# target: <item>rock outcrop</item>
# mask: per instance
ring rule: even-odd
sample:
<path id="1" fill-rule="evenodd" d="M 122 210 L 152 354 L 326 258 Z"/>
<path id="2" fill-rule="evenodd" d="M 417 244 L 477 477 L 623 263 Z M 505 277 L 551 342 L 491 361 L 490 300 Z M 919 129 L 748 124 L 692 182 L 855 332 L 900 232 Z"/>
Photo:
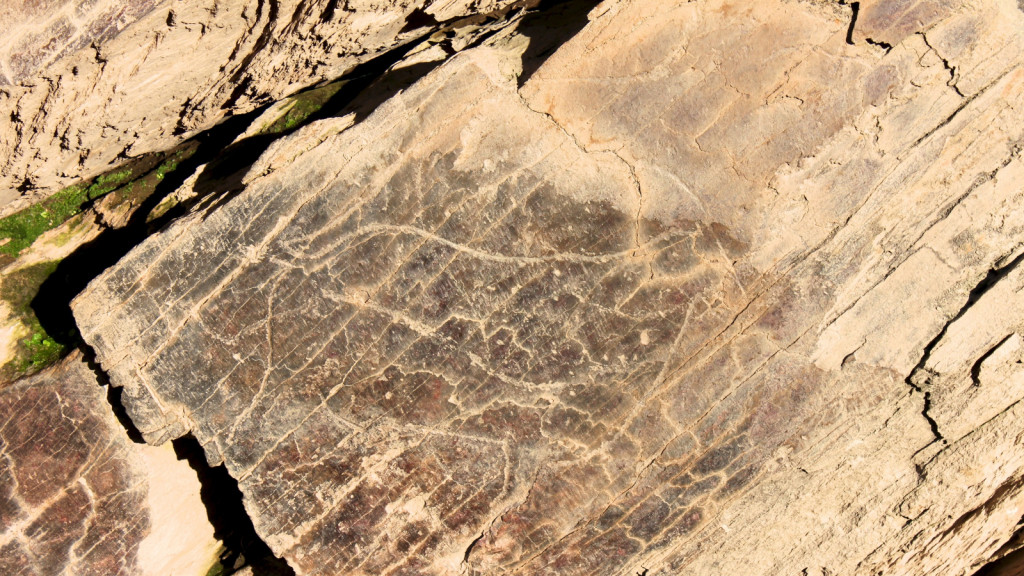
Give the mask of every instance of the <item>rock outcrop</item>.
<path id="1" fill-rule="evenodd" d="M 389 2 L 320 0 L 208 0 L 187 3 L 168 0 L 46 0 L 8 3 L 0 9 L 0 113 L 0 208 L 18 209 L 82 178 L 90 178 L 143 154 L 165 150 L 232 115 L 243 114 L 309 86 L 341 76 L 359 64 L 467 16 L 500 14 L 514 6 L 514 0 L 393 0 Z"/>
<path id="2" fill-rule="evenodd" d="M 1012 0 L 879 0 L 846 6 L 827 2 L 607 0 L 590 12 L 588 25 L 538 67 L 522 63 L 539 38 L 509 30 L 455 57 L 363 119 L 323 119 L 275 143 L 246 174 L 244 191 L 216 209 L 195 212 L 146 241 L 89 286 L 73 305 L 79 326 L 148 442 L 158 444 L 190 432 L 237 479 L 259 534 L 301 574 L 968 574 L 1009 550 L 1024 509 L 1023 404 L 1024 260 L 1024 14 Z"/>
<path id="3" fill-rule="evenodd" d="M 78 352 L 50 370 L 0 391 L 0 530 L 0 572 L 9 576 L 100 575 L 204 576 L 217 561 L 220 549 L 200 498 L 200 483 L 186 462 L 178 461 L 171 446 L 156 447 L 133 443 L 109 407 L 104 390 Z"/>

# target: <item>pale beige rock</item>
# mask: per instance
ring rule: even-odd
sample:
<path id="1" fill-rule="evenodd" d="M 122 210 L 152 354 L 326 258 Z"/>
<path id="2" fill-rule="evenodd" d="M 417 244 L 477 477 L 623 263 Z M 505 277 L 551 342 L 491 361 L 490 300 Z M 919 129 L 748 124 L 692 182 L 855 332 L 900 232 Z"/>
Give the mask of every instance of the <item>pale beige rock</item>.
<path id="1" fill-rule="evenodd" d="M 232 115 L 242 114 L 324 80 L 339 77 L 358 64 L 427 33 L 434 22 L 493 12 L 511 6 L 514 0 L 453 0 L 439 3 L 422 0 L 352 1 L 246 0 L 182 2 L 175 0 L 39 0 L 20 6 L 8 3 L 0 13 L 0 23 L 8 24 L 0 35 L 0 59 L 12 84 L 0 87 L 0 205 L 6 214 L 81 178 L 92 177 L 131 157 L 166 149 Z"/>
<path id="2" fill-rule="evenodd" d="M 152 529 L 139 545 L 137 563 L 140 572 L 148 576 L 205 576 L 215 563 L 222 548 L 221 543 L 214 538 L 214 531 L 207 518 L 207 511 L 200 497 L 200 484 L 195 472 L 183 461 L 178 460 L 170 443 L 159 447 L 140 445 L 136 447 L 147 471 L 148 493 L 146 501 Z"/>

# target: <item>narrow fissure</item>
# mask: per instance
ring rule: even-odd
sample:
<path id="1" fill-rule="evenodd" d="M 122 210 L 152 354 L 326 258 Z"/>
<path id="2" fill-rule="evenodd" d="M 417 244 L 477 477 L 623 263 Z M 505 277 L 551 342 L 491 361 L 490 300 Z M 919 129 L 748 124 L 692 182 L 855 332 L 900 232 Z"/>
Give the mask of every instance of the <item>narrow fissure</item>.
<path id="1" fill-rule="evenodd" d="M 892 50 L 893 46 L 889 43 L 882 41 L 877 41 L 871 38 L 865 38 L 865 41 L 867 44 L 881 48 L 887 53 Z"/>
<path id="2" fill-rule="evenodd" d="M 189 435 L 171 441 L 178 461 L 185 461 L 195 473 L 200 483 L 200 498 L 207 512 L 207 518 L 214 530 L 214 537 L 222 543 L 223 549 L 217 563 L 208 571 L 207 576 L 228 576 L 244 568 L 250 568 L 252 576 L 294 576 L 295 572 L 284 560 L 275 556 L 258 534 L 244 507 L 242 494 L 235 479 L 231 477 L 224 465 L 212 467 L 207 463 L 202 447 L 193 436 Z M 84 343 L 79 346 L 83 359 L 95 374 L 100 384 L 106 387 L 108 402 L 113 413 L 131 440 L 139 445 L 145 443 L 142 434 L 128 415 L 122 400 L 123 389 L 110 385 L 109 378 L 96 361 L 94 351 Z"/>
<path id="3" fill-rule="evenodd" d="M 980 386 L 981 369 L 984 362 L 989 358 L 1005 343 L 1015 334 L 1011 333 L 1001 339 L 986 352 L 975 361 L 970 370 L 971 379 L 974 386 Z"/>
<path id="4" fill-rule="evenodd" d="M 1015 269 L 1024 259 L 1024 251 L 1004 266 L 990 269 L 986 275 L 968 294 L 967 300 L 958 312 L 945 323 L 937 335 L 925 346 L 920 360 L 905 381 L 914 391 L 924 393 L 924 406 L 922 410 L 922 416 L 928 421 L 936 440 L 944 440 L 935 421 L 930 414 L 931 402 L 930 393 L 926 389 L 934 375 L 926 366 L 933 350 L 945 336 L 950 326 L 965 315 L 970 308 L 990 289 Z M 975 376 L 972 369 L 972 377 Z"/>
<path id="5" fill-rule="evenodd" d="M 109 377 L 102 369 L 96 360 L 94 351 L 88 346 L 83 344 L 78 347 L 83 356 L 83 360 L 96 376 L 98 383 L 106 388 L 106 399 L 114 415 L 132 442 L 136 444 L 144 444 L 145 441 L 141 432 L 128 415 L 122 400 L 123 388 L 110 385 Z"/>
<path id="6" fill-rule="evenodd" d="M 926 34 L 923 32 L 919 32 L 922 39 L 925 44 L 941 61 L 945 70 L 949 73 L 950 78 L 946 85 L 950 86 L 962 99 L 965 96 L 956 84 L 956 67 L 954 66 L 933 47 L 928 40 Z"/>
<path id="7" fill-rule="evenodd" d="M 847 32 L 846 41 L 850 46 L 855 44 L 853 36 L 859 15 L 860 6 L 860 2 L 852 2 L 850 6 L 852 14 L 849 26 Z"/>

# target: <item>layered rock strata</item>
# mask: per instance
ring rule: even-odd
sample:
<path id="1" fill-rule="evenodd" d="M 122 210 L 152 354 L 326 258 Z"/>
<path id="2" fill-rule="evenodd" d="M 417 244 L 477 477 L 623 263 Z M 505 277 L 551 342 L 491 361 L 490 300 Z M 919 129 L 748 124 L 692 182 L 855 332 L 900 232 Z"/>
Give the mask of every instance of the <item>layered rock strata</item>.
<path id="1" fill-rule="evenodd" d="M 77 352 L 55 368 L 0 391 L 0 530 L 0 572 L 10 576 L 103 575 L 204 576 L 216 562 L 221 544 L 215 539 L 200 497 L 200 483 L 186 462 L 178 461 L 170 445 L 154 447 L 132 442 L 108 405 L 104 389 Z"/>
<path id="2" fill-rule="evenodd" d="M 33 202 L 81 178 L 90 178 L 134 157 L 167 149 L 230 116 L 245 113 L 314 84 L 343 75 L 358 64 L 466 16 L 501 13 L 514 5 L 514 0 L 390 0 L 386 2 L 321 0 L 245 0 L 185 2 L 166 0 L 43 0 L 0 6 L 0 116 L 0 207 L 20 199 L 11 209 Z"/>
<path id="3" fill-rule="evenodd" d="M 302 574 L 968 574 L 1004 551 L 1024 512 L 1022 308 L 1024 227 L 1024 15 L 1012 0 L 882 0 L 849 6 L 798 2 L 606 0 L 589 14 L 589 24 L 537 69 L 524 71 L 520 55 L 536 40 L 510 31 L 449 61 L 354 125 L 351 117 L 319 121 L 272 146 L 248 173 L 242 193 L 217 210 L 197 213 L 154 236 L 101 276 L 73 304 L 78 323 L 147 440 L 156 444 L 189 432 L 238 480 L 258 532 Z"/>

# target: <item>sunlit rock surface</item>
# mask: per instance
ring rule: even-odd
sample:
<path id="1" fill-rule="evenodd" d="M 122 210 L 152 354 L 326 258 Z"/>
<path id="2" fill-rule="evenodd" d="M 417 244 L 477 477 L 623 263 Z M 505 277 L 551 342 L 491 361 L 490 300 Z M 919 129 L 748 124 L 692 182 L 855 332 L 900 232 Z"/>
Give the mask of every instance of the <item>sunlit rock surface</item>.
<path id="1" fill-rule="evenodd" d="M 183 461 L 178 461 L 171 446 L 154 447 L 132 442 L 107 403 L 106 392 L 78 353 L 51 369 L 0 391 L 0 529 L 0 573 L 13 576 L 93 575 L 202 576 L 216 563 L 220 547 L 200 498 L 200 486 L 194 471 Z"/>
<path id="2" fill-rule="evenodd" d="M 491 14 L 513 6 L 513 0 L 389 0 L 385 1 L 289 0 L 28 0 L 10 0 L 0 8 L 0 211 L 12 209 L 39 199 L 84 177 L 89 178 L 145 153 L 165 150 L 230 116 L 245 113 L 314 84 L 341 76 L 358 64 L 429 33 L 440 22 L 452 22 L 467 16 Z"/>
<path id="3" fill-rule="evenodd" d="M 258 532 L 302 574 L 969 574 L 1003 551 L 1024 511 L 1022 299 L 1024 84 L 1024 14 L 1012 0 L 862 2 L 853 10 L 835 3 L 607 0 L 590 12 L 588 25 L 539 67 L 522 65 L 533 38 L 510 32 L 457 56 L 353 125 L 353 117 L 322 120 L 274 144 L 248 173 L 244 191 L 217 210 L 194 214 L 154 236 L 101 276 L 73 303 L 78 323 L 147 440 L 155 444 L 191 432 L 238 480 Z"/>

